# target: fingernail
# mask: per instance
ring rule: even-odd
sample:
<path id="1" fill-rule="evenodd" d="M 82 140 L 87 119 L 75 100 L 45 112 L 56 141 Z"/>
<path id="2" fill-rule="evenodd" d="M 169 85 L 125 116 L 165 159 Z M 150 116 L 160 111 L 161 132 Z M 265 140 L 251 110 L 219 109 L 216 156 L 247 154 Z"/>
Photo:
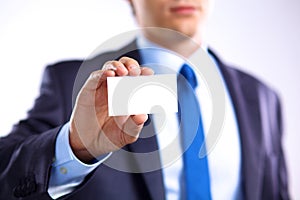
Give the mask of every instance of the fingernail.
<path id="1" fill-rule="evenodd" d="M 105 70 L 113 70 L 114 71 L 118 69 L 110 63 L 105 65 Z"/>
<path id="2" fill-rule="evenodd" d="M 138 69 L 140 67 L 135 65 L 131 65 L 128 67 L 130 70 L 134 69 Z"/>
<path id="3" fill-rule="evenodd" d="M 140 68 L 134 67 L 136 68 L 131 68 L 129 71 L 129 75 L 139 75 L 140 73 Z"/>

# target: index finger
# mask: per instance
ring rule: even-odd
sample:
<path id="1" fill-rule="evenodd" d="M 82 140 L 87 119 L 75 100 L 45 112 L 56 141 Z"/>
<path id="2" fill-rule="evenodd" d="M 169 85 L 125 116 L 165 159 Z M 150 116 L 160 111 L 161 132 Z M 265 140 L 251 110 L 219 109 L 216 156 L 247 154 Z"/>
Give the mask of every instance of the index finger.
<path id="1" fill-rule="evenodd" d="M 128 72 L 129 75 L 132 76 L 137 76 L 141 74 L 141 71 L 139 63 L 134 59 L 132 58 L 126 57 L 122 57 L 122 58 L 118 60 L 127 68 Z"/>

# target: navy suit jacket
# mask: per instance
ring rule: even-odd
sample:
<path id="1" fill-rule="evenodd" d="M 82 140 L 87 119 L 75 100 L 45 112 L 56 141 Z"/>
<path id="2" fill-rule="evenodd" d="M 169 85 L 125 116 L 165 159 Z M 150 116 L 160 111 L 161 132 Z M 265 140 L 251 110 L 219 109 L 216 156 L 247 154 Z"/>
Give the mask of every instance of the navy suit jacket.
<path id="1" fill-rule="evenodd" d="M 17 199 L 50 199 L 47 192 L 51 166 L 55 155 L 55 145 L 56 137 L 62 125 L 69 120 L 72 109 L 72 105 L 79 90 L 91 71 L 100 69 L 106 61 L 119 58 L 124 55 L 140 60 L 140 56 L 134 41 L 125 47 L 117 51 L 104 53 L 83 63 L 86 67 L 79 69 L 83 60 L 66 61 L 49 66 L 45 69 L 40 90 L 40 94 L 33 107 L 28 113 L 28 117 L 14 126 L 11 133 L 0 140 L 0 200 Z M 261 199 L 288 199 L 287 175 L 281 141 L 283 129 L 282 125 L 280 103 L 276 94 L 262 82 L 247 74 L 225 65 L 214 53 L 210 52 L 215 58 L 221 70 L 230 93 L 233 103 L 237 118 L 241 141 L 242 159 L 242 187 L 244 199 L 248 200 Z M 101 164 L 97 169 L 87 176 L 85 180 L 74 192 L 60 199 L 82 199 L 86 200 L 103 199 L 113 200 L 126 199 L 130 200 L 141 199 L 164 199 L 165 195 L 161 170 L 144 173 L 127 173 L 112 168 L 105 164 Z M 134 152 L 151 152 L 157 149 L 156 136 L 137 139 L 138 141 L 123 148 L 127 151 Z M 131 154 L 120 156 L 117 151 L 109 158 L 107 162 L 115 161 L 117 164 L 142 170 L 147 167 L 147 163 L 142 162 Z M 143 129 L 142 134 L 154 133 L 151 121 Z M 154 157 L 148 162 L 160 164 L 159 157 Z M 76 77 L 79 71 L 81 76 Z"/>

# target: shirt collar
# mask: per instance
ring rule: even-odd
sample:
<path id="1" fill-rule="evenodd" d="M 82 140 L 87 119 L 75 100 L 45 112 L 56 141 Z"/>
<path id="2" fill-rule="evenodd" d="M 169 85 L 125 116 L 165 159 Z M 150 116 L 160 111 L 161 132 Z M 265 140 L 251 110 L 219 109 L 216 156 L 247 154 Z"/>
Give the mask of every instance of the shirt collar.
<path id="1" fill-rule="evenodd" d="M 186 59 L 182 57 L 182 56 L 175 52 L 167 49 L 161 46 L 150 41 L 142 35 L 140 34 L 137 38 L 137 47 L 139 48 L 141 55 L 142 61 L 141 59 L 141 64 L 154 69 L 156 71 L 154 72 L 163 73 L 178 73 L 180 70 L 181 66 L 185 63 Z M 205 51 L 208 52 L 208 48 L 206 44 L 205 44 L 200 47 Z"/>
<path id="2" fill-rule="evenodd" d="M 141 58 L 142 58 L 141 64 L 149 67 L 154 69 L 156 71 L 154 72 L 163 73 L 178 73 L 180 69 L 184 62 L 184 60 L 181 56 L 174 52 L 164 48 L 150 41 L 141 35 L 139 35 L 137 39 L 137 46 L 139 49 L 141 54 Z"/>

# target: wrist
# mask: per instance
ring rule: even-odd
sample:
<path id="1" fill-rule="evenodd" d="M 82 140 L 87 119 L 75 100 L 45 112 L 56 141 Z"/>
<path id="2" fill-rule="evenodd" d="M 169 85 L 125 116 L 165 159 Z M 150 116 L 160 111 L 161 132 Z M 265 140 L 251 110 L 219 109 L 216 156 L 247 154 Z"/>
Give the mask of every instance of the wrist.
<path id="1" fill-rule="evenodd" d="M 77 158 L 83 162 L 88 163 L 92 160 L 94 159 L 94 157 L 88 150 L 84 144 L 83 144 L 81 139 L 74 124 L 75 123 L 70 123 L 69 140 L 70 146 L 72 150 L 72 151 Z"/>

